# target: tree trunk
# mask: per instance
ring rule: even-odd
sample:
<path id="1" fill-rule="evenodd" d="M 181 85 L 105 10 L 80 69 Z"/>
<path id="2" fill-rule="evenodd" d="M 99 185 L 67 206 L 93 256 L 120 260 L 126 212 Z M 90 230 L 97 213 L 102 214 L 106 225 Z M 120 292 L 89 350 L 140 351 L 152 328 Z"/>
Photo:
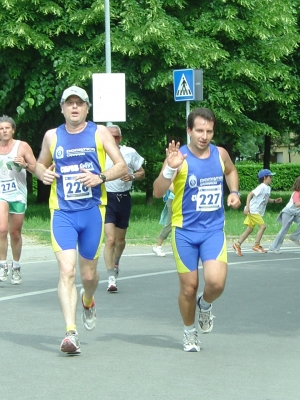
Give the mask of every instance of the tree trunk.
<path id="1" fill-rule="evenodd" d="M 149 190 L 146 190 L 146 204 L 153 204 L 153 189 Z"/>
<path id="2" fill-rule="evenodd" d="M 37 184 L 37 197 L 36 202 L 39 204 L 44 203 L 48 203 L 49 199 L 51 185 L 45 185 L 40 181 L 38 179 Z"/>
<path id="3" fill-rule="evenodd" d="M 270 164 L 271 148 L 271 137 L 268 135 L 265 136 L 264 145 L 264 156 L 263 161 L 264 165 L 264 169 L 268 169 L 270 168 Z"/>
<path id="4" fill-rule="evenodd" d="M 28 194 L 32 194 L 33 192 L 32 178 L 32 174 L 28 172 L 27 173 L 26 178 L 27 184 L 27 188 Z"/>

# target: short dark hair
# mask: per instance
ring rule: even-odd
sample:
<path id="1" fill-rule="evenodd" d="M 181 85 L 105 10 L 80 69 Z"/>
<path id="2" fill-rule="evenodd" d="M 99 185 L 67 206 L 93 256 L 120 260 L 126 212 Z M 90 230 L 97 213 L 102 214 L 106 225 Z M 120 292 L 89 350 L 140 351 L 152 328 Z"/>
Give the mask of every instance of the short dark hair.
<path id="1" fill-rule="evenodd" d="M 192 110 L 188 116 L 187 123 L 187 127 L 192 130 L 194 126 L 194 122 L 197 117 L 201 117 L 206 120 L 211 121 L 214 123 L 214 127 L 215 129 L 216 122 L 216 118 L 214 114 L 210 109 L 204 108 L 197 108 L 193 110 Z"/>
<path id="2" fill-rule="evenodd" d="M 0 117 L 0 123 L 5 122 L 6 122 L 10 123 L 12 127 L 14 130 L 15 132 L 16 130 L 16 124 L 14 120 L 10 117 L 6 115 L 2 115 L 4 116 Z"/>

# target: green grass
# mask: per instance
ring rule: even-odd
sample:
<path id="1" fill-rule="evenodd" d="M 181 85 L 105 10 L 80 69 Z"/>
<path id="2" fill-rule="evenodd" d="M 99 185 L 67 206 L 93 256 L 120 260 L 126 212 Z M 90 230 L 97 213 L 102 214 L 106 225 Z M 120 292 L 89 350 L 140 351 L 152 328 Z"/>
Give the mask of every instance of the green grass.
<path id="1" fill-rule="evenodd" d="M 147 245 L 151 245 L 155 243 L 158 235 L 162 227 L 159 223 L 160 214 L 164 206 L 162 199 L 154 199 L 152 204 L 145 204 L 145 194 L 141 193 L 132 193 L 132 207 L 130 223 L 126 237 L 127 244 L 136 245 L 140 244 Z M 50 214 L 47 204 L 40 205 L 35 203 L 36 199 L 35 196 L 28 196 L 28 207 L 26 213 L 23 229 L 23 234 L 41 244 L 50 244 L 50 223 L 49 218 Z M 273 239 L 282 226 L 275 221 L 281 209 L 287 204 L 291 194 L 290 192 L 271 192 L 271 198 L 283 197 L 283 204 L 268 204 L 264 218 L 267 228 L 263 237 L 264 241 Z M 237 210 L 225 208 L 226 216 L 226 225 L 225 230 L 228 241 L 237 238 L 245 229 L 243 222 L 245 217 L 243 211 L 246 201 L 247 193 L 242 193 L 241 201 L 243 205 Z M 253 242 L 254 238 L 258 228 L 249 236 L 248 241 Z M 170 243 L 170 234 L 164 243 Z M 291 231 L 295 230 L 296 225 L 292 225 Z"/>
<path id="2" fill-rule="evenodd" d="M 50 244 L 50 214 L 49 209 L 47 204 L 36 204 L 36 196 L 32 195 L 28 195 L 28 202 L 23 228 L 23 234 L 39 243 L 44 244 Z"/>

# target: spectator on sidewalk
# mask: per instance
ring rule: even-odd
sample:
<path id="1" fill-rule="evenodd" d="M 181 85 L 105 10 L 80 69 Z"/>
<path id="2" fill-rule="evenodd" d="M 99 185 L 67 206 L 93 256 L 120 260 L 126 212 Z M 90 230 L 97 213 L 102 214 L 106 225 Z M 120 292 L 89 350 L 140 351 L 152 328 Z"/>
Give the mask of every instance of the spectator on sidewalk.
<path id="1" fill-rule="evenodd" d="M 173 184 L 171 184 L 171 185 L 167 192 L 163 198 L 165 205 L 162 211 L 160 219 L 159 224 L 164 226 L 159 235 L 157 241 L 156 245 L 152 249 L 155 254 L 160 257 L 165 257 L 166 254 L 163 252 L 162 248 L 162 244 L 163 242 L 168 236 L 171 232 L 172 228 L 171 226 L 172 218 L 172 205 L 174 197 L 174 195 L 173 190 L 174 192 Z"/>
<path id="2" fill-rule="evenodd" d="M 281 253 L 280 248 L 287 233 L 288 233 L 289 229 L 293 222 L 297 223 L 299 225 L 296 229 L 289 237 L 289 239 L 299 246 L 300 244 L 300 189 L 300 177 L 297 177 L 294 183 L 292 188 L 293 192 L 289 201 L 287 205 L 283 209 L 278 216 L 277 221 L 283 225 L 281 229 L 272 243 L 269 248 L 269 251 L 276 253 Z"/>
<path id="3" fill-rule="evenodd" d="M 253 231 L 254 227 L 258 224 L 259 228 L 256 236 L 254 245 L 252 248 L 253 252 L 266 253 L 268 252 L 261 245 L 261 240 L 266 228 L 266 225 L 263 219 L 264 214 L 266 209 L 267 203 L 282 203 L 282 198 L 270 199 L 272 178 L 276 174 L 267 169 L 263 169 L 259 171 L 257 178 L 260 184 L 252 191 L 248 194 L 244 213 L 246 216 L 244 223 L 247 227 L 245 231 L 232 246 L 233 249 L 238 256 L 243 256 L 241 249 L 242 244 Z"/>

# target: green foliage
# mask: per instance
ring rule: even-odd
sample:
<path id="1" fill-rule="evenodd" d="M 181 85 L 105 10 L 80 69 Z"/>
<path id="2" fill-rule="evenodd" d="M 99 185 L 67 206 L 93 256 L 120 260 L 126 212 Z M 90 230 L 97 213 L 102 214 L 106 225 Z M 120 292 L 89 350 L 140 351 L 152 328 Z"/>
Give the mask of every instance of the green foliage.
<path id="1" fill-rule="evenodd" d="M 296 132 L 300 121 L 298 55 L 299 35 L 297 21 L 299 14 L 299 0 L 204 0 L 200 2 L 195 0 L 125 0 L 121 1 L 110 0 L 110 9 L 112 72 L 124 72 L 126 76 L 127 108 L 127 121 L 121 127 L 128 144 L 136 148 L 146 161 L 146 179 L 139 184 L 144 189 L 150 191 L 157 172 L 156 166 L 163 161 L 168 140 L 174 139 L 184 143 L 186 139 L 186 116 L 185 103 L 174 103 L 172 70 L 182 68 L 204 68 L 204 102 L 191 102 L 191 108 L 201 105 L 213 109 L 218 119 L 216 134 L 216 144 L 230 144 L 235 154 L 249 157 L 250 152 L 260 149 L 263 136 L 267 134 L 274 138 L 292 129 Z M 0 112 L 12 116 L 18 124 L 18 134 L 20 138 L 29 142 L 37 156 L 45 131 L 63 122 L 58 101 L 65 87 L 74 84 L 82 86 L 92 95 L 91 79 L 94 72 L 105 72 L 105 13 L 103 0 L 25 0 L 0 0 L 0 15 Z"/>
<path id="2" fill-rule="evenodd" d="M 295 180 L 300 174 L 300 164 L 270 164 L 270 170 L 277 175 L 275 175 L 272 180 L 272 190 L 279 191 L 291 191 L 292 186 Z M 237 163 L 236 166 L 239 175 L 240 185 L 240 190 L 249 192 L 256 188 L 259 184 L 257 177 L 259 170 L 263 169 L 263 165 L 256 163 Z"/>
<path id="3" fill-rule="evenodd" d="M 33 174 L 32 176 L 32 194 L 36 196 L 37 196 L 38 190 L 38 184 L 37 179 Z"/>

